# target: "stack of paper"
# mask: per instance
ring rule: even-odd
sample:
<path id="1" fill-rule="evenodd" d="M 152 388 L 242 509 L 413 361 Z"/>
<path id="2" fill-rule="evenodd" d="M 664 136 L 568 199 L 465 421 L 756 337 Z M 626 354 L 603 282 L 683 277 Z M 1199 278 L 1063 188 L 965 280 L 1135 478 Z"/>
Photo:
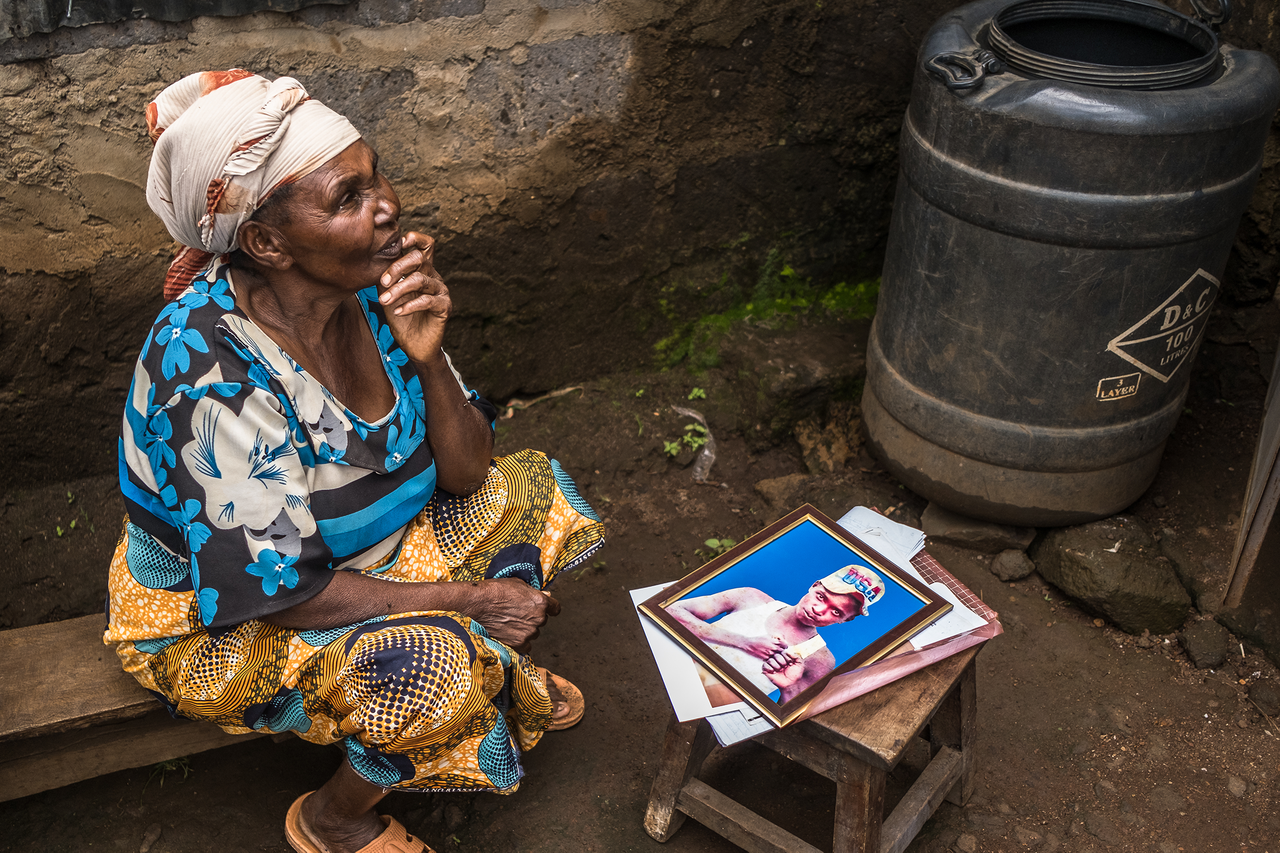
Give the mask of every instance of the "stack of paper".
<path id="1" fill-rule="evenodd" d="M 839 519 L 840 526 L 860 538 L 903 571 L 924 583 L 952 604 L 950 611 L 914 635 L 911 643 L 919 650 L 938 647 L 940 643 L 984 627 L 994 620 L 994 613 L 989 619 L 975 612 L 945 583 L 923 576 L 910 562 L 924 547 L 924 535 L 921 531 L 894 521 L 866 507 L 856 507 Z M 706 717 L 721 745 L 726 746 L 752 737 L 770 729 L 773 725 L 745 702 L 733 705 L 712 707 L 700 679 L 695 659 L 647 618 L 641 615 L 640 621 L 679 721 Z M 631 591 L 632 603 L 637 606 L 671 584 L 660 585 Z M 879 664 L 873 664 L 849 674 L 854 676 Z M 916 669 L 932 661 L 923 657 Z M 970 602 L 986 609 L 968 594 Z M 910 668 L 895 675 L 901 678 Z M 962 594 L 968 592 L 956 584 Z"/>
<path id="2" fill-rule="evenodd" d="M 900 567 L 912 573 L 910 561 L 925 545 L 925 536 L 922 531 L 894 521 L 869 508 L 860 506 L 852 509 L 838 520 L 839 525 L 878 549 L 882 555 L 893 560 Z"/>

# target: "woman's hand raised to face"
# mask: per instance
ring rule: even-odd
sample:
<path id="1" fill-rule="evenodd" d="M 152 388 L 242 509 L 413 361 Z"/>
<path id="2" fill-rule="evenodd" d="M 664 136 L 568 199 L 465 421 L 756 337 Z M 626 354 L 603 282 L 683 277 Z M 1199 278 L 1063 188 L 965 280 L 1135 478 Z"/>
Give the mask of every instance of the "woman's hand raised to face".
<path id="1" fill-rule="evenodd" d="M 428 442 L 437 465 L 437 485 L 454 495 L 470 495 L 480 488 L 488 473 L 493 443 L 493 431 L 479 410 L 473 407 L 447 363 L 442 347 L 446 323 L 452 309 L 448 290 L 433 264 L 435 240 L 418 232 L 408 232 L 401 239 L 401 252 L 379 279 L 379 300 L 396 343 L 409 359 L 422 382 Z"/>
<path id="2" fill-rule="evenodd" d="M 451 302 L 447 287 L 433 265 L 435 239 L 417 232 L 407 232 L 402 239 L 402 254 L 389 267 L 379 280 L 379 301 L 383 306 L 389 326 L 398 345 L 413 362 L 422 363 L 439 357 L 446 323 L 451 311 Z"/>

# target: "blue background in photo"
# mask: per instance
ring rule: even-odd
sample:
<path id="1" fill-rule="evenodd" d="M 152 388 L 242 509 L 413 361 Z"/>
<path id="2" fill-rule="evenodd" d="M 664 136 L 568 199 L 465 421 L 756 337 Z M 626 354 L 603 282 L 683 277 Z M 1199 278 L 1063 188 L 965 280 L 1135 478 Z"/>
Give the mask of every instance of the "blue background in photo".
<path id="1" fill-rule="evenodd" d="M 688 599 L 741 587 L 756 587 L 781 602 L 796 604 L 815 581 L 849 564 L 856 563 L 870 568 L 882 576 L 886 587 L 884 595 L 869 608 L 867 615 L 857 617 L 850 622 L 818 629 L 834 656 L 838 666 L 864 649 L 876 639 L 925 607 L 924 603 L 851 550 L 845 543 L 810 521 L 805 521 L 781 537 L 773 541 L 682 597 Z"/>

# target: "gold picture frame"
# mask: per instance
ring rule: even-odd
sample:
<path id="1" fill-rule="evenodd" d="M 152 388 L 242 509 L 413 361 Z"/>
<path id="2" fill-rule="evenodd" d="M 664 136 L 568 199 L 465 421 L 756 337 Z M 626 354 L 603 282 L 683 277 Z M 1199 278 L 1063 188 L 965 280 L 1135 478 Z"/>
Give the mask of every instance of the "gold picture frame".
<path id="1" fill-rule="evenodd" d="M 794 721 L 823 690 L 831 678 L 885 658 L 907 645 L 913 635 L 951 609 L 950 603 L 811 505 L 803 505 L 641 604 L 638 608 L 735 693 L 778 727 Z"/>

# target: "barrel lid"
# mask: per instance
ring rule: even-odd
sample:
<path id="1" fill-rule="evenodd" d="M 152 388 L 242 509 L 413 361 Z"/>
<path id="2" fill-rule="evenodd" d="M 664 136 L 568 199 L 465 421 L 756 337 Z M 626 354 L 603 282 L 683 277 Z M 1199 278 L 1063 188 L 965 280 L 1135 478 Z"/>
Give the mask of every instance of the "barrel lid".
<path id="1" fill-rule="evenodd" d="M 992 18 L 985 37 L 992 51 L 1011 67 L 1027 75 L 1095 86 L 1149 90 L 1173 88 L 1198 82 L 1218 69 L 1220 63 L 1218 37 L 1211 27 L 1163 6 L 1136 0 L 1021 0 L 1004 8 Z M 1222 5 L 1224 17 L 1229 7 Z"/>

